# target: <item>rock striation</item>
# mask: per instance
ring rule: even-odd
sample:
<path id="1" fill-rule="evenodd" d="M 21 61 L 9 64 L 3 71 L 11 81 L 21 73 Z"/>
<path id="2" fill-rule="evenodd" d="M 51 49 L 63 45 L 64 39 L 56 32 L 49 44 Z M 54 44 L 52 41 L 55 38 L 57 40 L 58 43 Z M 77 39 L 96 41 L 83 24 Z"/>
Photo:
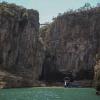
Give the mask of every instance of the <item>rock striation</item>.
<path id="1" fill-rule="evenodd" d="M 100 52 L 99 50 L 100 46 L 100 9 L 99 7 L 93 8 L 85 10 L 82 11 L 82 10 L 75 12 L 73 12 L 61 14 L 57 17 L 53 19 L 55 20 L 50 24 L 46 26 L 41 29 L 41 38 L 42 36 L 49 51 L 51 55 L 55 56 L 56 60 L 55 59 L 56 66 L 57 69 L 61 72 L 66 74 L 69 72 L 71 72 L 73 76 L 77 79 L 93 79 L 94 70 L 94 66 L 96 62 L 96 59 L 95 59 L 97 52 Z M 55 66 L 51 66 L 54 67 L 56 67 Z"/>
<path id="2" fill-rule="evenodd" d="M 6 75 L 4 74 L 0 74 L 2 77 L 1 82 L 4 81 L 5 85 L 5 87 L 19 87 L 30 86 L 34 86 L 36 83 L 36 79 L 37 81 L 40 73 L 40 71 L 42 62 L 43 52 L 42 44 L 39 41 L 39 14 L 36 10 L 30 9 L 26 9 L 20 6 L 17 6 L 14 4 L 0 3 L 0 68 L 1 72 L 6 73 L 10 73 Z"/>
<path id="3" fill-rule="evenodd" d="M 73 78 L 74 76 L 75 80 L 79 80 L 88 79 L 88 80 L 93 79 L 94 73 L 94 66 L 96 63 L 96 55 L 100 55 L 100 7 L 98 7 L 82 10 L 71 12 L 73 11 L 62 14 L 59 14 L 55 19 L 54 17 L 53 22 L 43 27 L 39 30 L 39 14 L 36 10 L 23 8 L 23 7 L 15 5 L 16 4 L 8 4 L 4 2 L 0 4 L 0 88 L 21 87 L 35 86 L 40 85 L 40 84 L 38 80 L 43 80 L 47 82 L 55 82 L 59 81 L 63 82 L 64 77 L 69 76 L 67 77 Z M 96 72 L 95 70 L 95 75 L 97 75 Z"/>
<path id="4" fill-rule="evenodd" d="M 96 58 L 97 58 L 96 64 L 94 70 L 95 68 L 95 78 L 94 76 L 95 83 L 95 87 L 97 91 L 100 91 L 100 54 L 98 54 Z"/>

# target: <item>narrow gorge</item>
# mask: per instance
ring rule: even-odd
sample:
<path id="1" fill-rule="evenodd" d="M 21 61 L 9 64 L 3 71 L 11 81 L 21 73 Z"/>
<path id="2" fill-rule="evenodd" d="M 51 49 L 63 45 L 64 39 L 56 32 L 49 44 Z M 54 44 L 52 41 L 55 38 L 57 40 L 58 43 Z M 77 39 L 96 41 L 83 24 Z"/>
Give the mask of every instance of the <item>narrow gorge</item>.
<path id="1" fill-rule="evenodd" d="M 100 56 L 100 7 L 97 7 L 85 10 L 75 11 L 71 12 L 67 12 L 63 14 L 58 15 L 57 17 L 53 19 L 53 22 L 45 26 L 40 28 L 39 18 L 39 14 L 38 11 L 31 9 L 27 9 L 23 7 L 14 4 L 0 3 L 0 87 L 2 88 L 19 87 L 23 87 L 40 86 L 40 82 L 38 81 L 53 82 L 63 82 L 64 78 L 64 77 L 69 76 L 67 77 L 72 77 L 76 80 L 93 80 L 94 76 L 94 67 L 96 63 L 96 56 Z"/>

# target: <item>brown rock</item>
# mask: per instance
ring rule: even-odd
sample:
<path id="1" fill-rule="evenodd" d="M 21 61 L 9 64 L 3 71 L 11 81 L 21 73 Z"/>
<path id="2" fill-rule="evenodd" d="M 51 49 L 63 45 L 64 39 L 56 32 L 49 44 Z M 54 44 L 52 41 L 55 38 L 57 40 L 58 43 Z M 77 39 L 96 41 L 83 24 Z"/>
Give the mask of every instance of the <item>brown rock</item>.
<path id="1" fill-rule="evenodd" d="M 56 57 L 56 64 L 57 69 L 61 72 L 66 73 L 71 71 L 74 77 L 76 77 L 76 79 L 93 79 L 94 70 L 94 66 L 96 61 L 95 57 L 98 51 L 99 51 L 100 41 L 100 8 L 92 8 L 92 9 L 85 11 L 75 12 L 69 13 L 65 13 L 61 15 L 60 15 L 56 18 L 54 20 L 51 24 L 43 28 L 42 29 L 41 35 L 43 38 L 50 54 Z M 52 67 L 54 67 L 53 65 Z M 49 65 L 50 67 L 50 64 Z"/>
<path id="2" fill-rule="evenodd" d="M 35 84 L 35 80 L 37 80 L 39 76 L 41 67 L 43 51 L 42 46 L 39 41 L 38 36 L 39 38 L 39 15 L 37 11 L 30 9 L 26 9 L 22 7 L 17 6 L 13 4 L 9 4 L 4 3 L 0 4 L 0 71 L 1 69 L 3 70 L 11 74 L 11 75 L 7 77 L 6 76 L 5 81 L 7 85 L 7 87 L 17 87 L 32 86 Z M 12 74 L 12 76 L 16 76 L 15 77 L 11 77 Z M 20 77 L 21 79 L 18 78 Z"/>

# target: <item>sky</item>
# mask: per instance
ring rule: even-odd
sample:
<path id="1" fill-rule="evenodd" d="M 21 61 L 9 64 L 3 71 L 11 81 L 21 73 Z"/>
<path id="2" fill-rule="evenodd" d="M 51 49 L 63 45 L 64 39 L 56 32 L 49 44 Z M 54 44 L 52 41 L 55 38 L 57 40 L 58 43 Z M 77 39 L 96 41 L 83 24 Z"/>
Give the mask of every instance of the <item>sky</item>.
<path id="1" fill-rule="evenodd" d="M 55 17 L 59 14 L 57 13 L 62 13 L 68 11 L 70 9 L 77 9 L 83 6 L 84 6 L 84 4 L 88 2 L 89 3 L 93 6 L 96 6 L 97 3 L 100 3 L 100 0 L 0 0 L 1 1 L 6 1 L 12 3 L 16 3 L 17 5 L 21 5 L 29 9 L 33 8 L 32 9 L 38 10 L 40 19 L 40 23 L 42 24 L 46 22 L 51 22 L 53 17 Z"/>

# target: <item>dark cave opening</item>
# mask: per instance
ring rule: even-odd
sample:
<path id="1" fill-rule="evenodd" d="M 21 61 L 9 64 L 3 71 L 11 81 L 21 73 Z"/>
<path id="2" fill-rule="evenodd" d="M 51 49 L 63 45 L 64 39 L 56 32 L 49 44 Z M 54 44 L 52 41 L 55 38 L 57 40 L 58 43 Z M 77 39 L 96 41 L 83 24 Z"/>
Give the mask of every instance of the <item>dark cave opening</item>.
<path id="1" fill-rule="evenodd" d="M 40 81 L 49 82 L 64 82 L 64 78 L 66 77 L 70 77 L 69 78 L 77 81 L 80 80 L 93 80 L 94 76 L 94 69 L 87 70 L 81 69 L 76 73 L 76 76 L 73 75 L 74 72 L 72 71 L 67 71 L 63 72 L 59 71 L 58 66 L 56 62 L 56 56 L 55 55 L 51 55 L 51 54 L 47 52 L 45 55 L 45 57 L 42 67 L 42 71 L 40 77 L 39 75 L 39 79 Z"/>
<path id="2" fill-rule="evenodd" d="M 42 70 L 41 74 L 39 78 L 40 81 L 51 82 L 63 82 L 64 81 L 64 77 L 66 77 L 66 75 L 60 72 L 57 68 L 56 61 L 56 57 L 55 56 L 48 53 L 46 53 L 44 61 L 42 66 Z"/>

